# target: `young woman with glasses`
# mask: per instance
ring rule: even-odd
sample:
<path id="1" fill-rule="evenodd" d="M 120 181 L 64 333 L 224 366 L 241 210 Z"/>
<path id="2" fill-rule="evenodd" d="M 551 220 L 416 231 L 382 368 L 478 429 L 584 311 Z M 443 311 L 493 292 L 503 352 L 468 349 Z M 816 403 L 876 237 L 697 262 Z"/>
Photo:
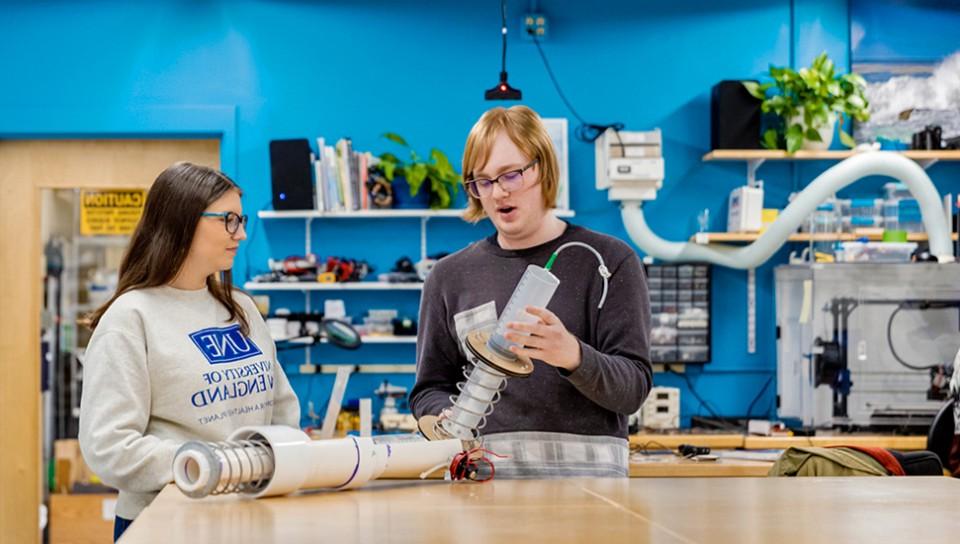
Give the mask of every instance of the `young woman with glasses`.
<path id="1" fill-rule="evenodd" d="M 251 298 L 233 287 L 231 271 L 239 245 L 246 237 L 240 188 L 217 169 L 178 162 L 161 173 L 149 191 L 143 212 L 120 266 L 118 289 L 113 297 L 90 316 L 90 326 L 94 331 L 85 356 L 79 439 L 85 460 L 105 483 L 119 489 L 115 527 L 115 540 L 171 479 L 174 452 L 187 440 L 223 441 L 238 426 L 275 424 L 299 427 L 299 403 L 278 361 L 270 333 Z"/>
<path id="2" fill-rule="evenodd" d="M 526 309 L 539 320 L 533 324 L 513 324 L 507 338 L 524 346 L 513 350 L 534 360 L 534 372 L 527 378 L 511 378 L 481 431 L 487 449 L 510 457 L 496 460 L 496 477 L 628 476 L 627 416 L 637 410 L 648 394 L 652 380 L 648 341 L 649 301 L 642 267 L 635 251 L 621 240 L 562 221 L 552 212 L 558 188 L 559 171 L 553 145 L 537 113 L 524 106 L 488 110 L 473 127 L 467 139 L 462 171 L 469 199 L 467 219 L 490 218 L 496 233 L 440 260 L 426 280 L 422 297 L 417 352 L 417 375 L 410 402 L 414 414 L 446 417 L 467 359 L 463 342 L 467 334 L 479 328 L 492 328 L 529 263 L 544 266 L 557 247 L 569 242 L 584 242 L 598 251 L 612 274 L 604 305 L 597 308 L 605 287 L 594 256 L 575 247 L 559 257 L 551 270 L 561 282 L 548 307 Z"/>

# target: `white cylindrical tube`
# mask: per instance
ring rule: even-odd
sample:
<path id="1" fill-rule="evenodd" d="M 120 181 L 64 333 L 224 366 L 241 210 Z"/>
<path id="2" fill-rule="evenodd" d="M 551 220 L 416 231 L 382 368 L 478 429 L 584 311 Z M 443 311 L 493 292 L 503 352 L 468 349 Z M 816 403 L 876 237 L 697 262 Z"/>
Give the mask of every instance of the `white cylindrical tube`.
<path id="1" fill-rule="evenodd" d="M 347 489 L 362 485 L 383 469 L 386 459 L 386 448 L 375 446 L 370 438 L 349 437 L 331 440 L 312 440 L 302 431 L 280 426 L 241 428 L 231 437 L 254 439 L 261 436 L 267 439 L 274 453 L 274 473 L 269 483 L 254 496 L 259 497 L 288 494 L 302 488 L 312 489 L 319 488 Z M 306 440 L 298 440 L 297 434 Z"/>
<path id="2" fill-rule="evenodd" d="M 427 441 L 422 439 L 417 442 L 400 442 L 383 444 L 387 451 L 387 464 L 384 471 L 376 477 L 383 478 L 393 478 L 408 477 L 429 468 L 451 460 L 457 454 L 463 450 L 463 443 L 458 439 Z"/>
<path id="3" fill-rule="evenodd" d="M 225 443 L 188 442 L 175 455 L 173 466 L 175 484 L 188 496 L 198 498 L 213 494 L 242 493 L 256 497 L 283 495 L 302 489 L 349 489 L 358 487 L 382 475 L 393 477 L 415 474 L 449 460 L 463 448 L 459 440 L 447 440 L 432 442 L 404 442 L 388 444 L 376 443 L 370 438 L 349 437 L 342 439 L 313 441 L 301 430 L 280 426 L 260 426 L 237 429 Z"/>
<path id="4" fill-rule="evenodd" d="M 531 306 L 545 308 L 551 299 L 559 284 L 559 279 L 546 269 L 536 265 L 530 264 L 527 268 L 514 290 L 508 302 L 498 320 L 496 328 L 487 345 L 493 350 L 504 357 L 516 358 L 509 348 L 518 343 L 507 340 L 504 336 L 507 331 L 507 324 L 511 322 L 519 322 L 534 323 L 538 321 L 537 317 L 526 312 L 526 307 Z"/>
<path id="5" fill-rule="evenodd" d="M 302 487 L 309 474 L 305 469 L 311 465 L 310 452 L 309 446 L 312 441 L 308 435 L 298 429 L 282 426 L 241 427 L 230 436 L 230 440 L 264 440 L 269 446 L 273 454 L 274 466 L 274 472 L 269 482 L 259 490 L 251 490 L 256 497 L 279 495 L 290 493 Z"/>

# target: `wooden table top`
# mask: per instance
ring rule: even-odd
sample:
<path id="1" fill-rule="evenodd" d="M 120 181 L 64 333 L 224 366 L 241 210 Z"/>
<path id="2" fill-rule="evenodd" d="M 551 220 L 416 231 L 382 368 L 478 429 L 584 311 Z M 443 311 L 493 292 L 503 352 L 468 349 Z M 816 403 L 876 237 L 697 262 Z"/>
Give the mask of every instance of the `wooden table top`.
<path id="1" fill-rule="evenodd" d="M 380 481 L 354 491 L 309 493 L 298 496 L 255 500 L 232 496 L 190 500 L 171 485 L 141 514 L 121 540 L 122 544 L 193 542 L 235 544 L 281 542 L 381 542 L 404 543 L 457 542 L 479 543 L 516 542 L 522 537 L 524 544 L 571 542 L 635 543 L 652 542 L 689 543 L 796 542 L 945 542 L 960 530 L 955 504 L 960 491 L 960 480 L 937 477 L 905 477 L 897 478 L 747 478 L 499 480 L 482 484 L 435 481 Z"/>
<path id="2" fill-rule="evenodd" d="M 721 458 L 714 461 L 700 461 L 687 459 L 668 453 L 657 453 L 649 455 L 632 455 L 629 464 L 629 475 L 633 478 L 694 477 L 765 477 L 774 461 L 763 461 L 733 458 Z M 401 473 L 395 477 L 386 479 L 399 480 L 418 479 L 419 473 L 411 472 L 406 474 Z M 445 471 L 437 470 L 426 477 L 431 480 L 443 480 Z"/>

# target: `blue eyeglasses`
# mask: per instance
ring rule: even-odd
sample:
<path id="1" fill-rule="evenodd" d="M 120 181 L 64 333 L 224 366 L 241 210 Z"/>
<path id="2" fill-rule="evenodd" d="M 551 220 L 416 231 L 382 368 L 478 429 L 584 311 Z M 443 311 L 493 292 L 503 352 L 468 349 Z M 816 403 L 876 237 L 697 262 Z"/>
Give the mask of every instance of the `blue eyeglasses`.
<path id="1" fill-rule="evenodd" d="M 203 212 L 200 216 L 207 217 L 212 217 L 219 218 L 223 221 L 226 231 L 231 235 L 236 234 L 240 227 L 242 225 L 246 226 L 248 219 L 248 215 L 239 215 L 231 211 L 226 212 Z"/>

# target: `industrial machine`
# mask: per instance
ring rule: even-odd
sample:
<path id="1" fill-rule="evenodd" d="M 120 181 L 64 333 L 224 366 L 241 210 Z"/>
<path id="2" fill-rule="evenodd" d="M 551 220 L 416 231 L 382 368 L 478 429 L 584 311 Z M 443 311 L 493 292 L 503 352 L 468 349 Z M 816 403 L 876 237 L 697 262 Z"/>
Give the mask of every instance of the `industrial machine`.
<path id="1" fill-rule="evenodd" d="M 960 264 L 934 263 L 874 264 L 785 265 L 775 269 L 777 327 L 778 417 L 798 421 L 801 426 L 812 428 L 835 427 L 851 429 L 921 430 L 925 433 L 947 394 L 954 357 L 960 347 Z"/>

